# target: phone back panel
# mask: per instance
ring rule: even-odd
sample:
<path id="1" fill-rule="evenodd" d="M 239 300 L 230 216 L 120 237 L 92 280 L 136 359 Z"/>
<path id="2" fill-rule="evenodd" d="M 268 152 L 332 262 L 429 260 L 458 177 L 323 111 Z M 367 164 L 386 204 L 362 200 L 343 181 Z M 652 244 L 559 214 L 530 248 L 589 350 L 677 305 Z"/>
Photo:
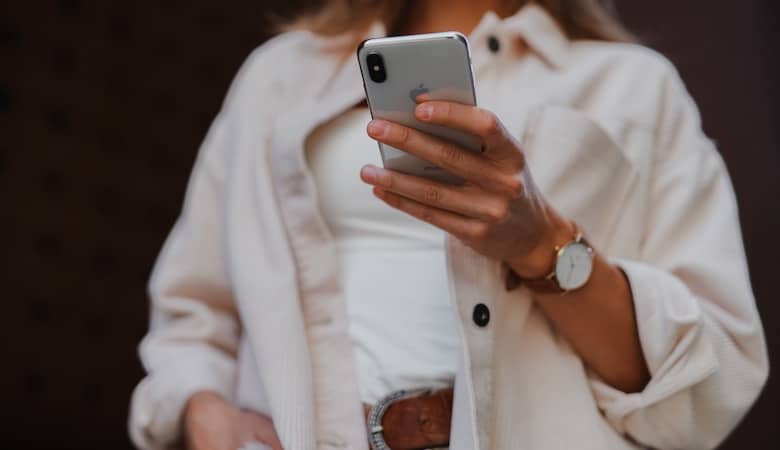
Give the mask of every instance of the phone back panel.
<path id="1" fill-rule="evenodd" d="M 469 48 L 466 38 L 461 33 L 449 32 L 386 38 L 368 39 L 358 49 L 358 56 L 368 103 L 373 118 L 396 122 L 453 142 L 471 151 L 481 152 L 481 142 L 477 137 L 454 129 L 419 122 L 414 118 L 415 96 L 427 91 L 433 100 L 446 100 L 472 105 L 476 104 Z M 385 168 L 456 184 L 463 182 L 459 178 L 425 161 L 393 147 L 380 143 L 379 146 Z M 371 79 L 366 57 L 372 53 L 378 53 L 383 57 L 387 78 L 382 82 L 376 82 Z"/>

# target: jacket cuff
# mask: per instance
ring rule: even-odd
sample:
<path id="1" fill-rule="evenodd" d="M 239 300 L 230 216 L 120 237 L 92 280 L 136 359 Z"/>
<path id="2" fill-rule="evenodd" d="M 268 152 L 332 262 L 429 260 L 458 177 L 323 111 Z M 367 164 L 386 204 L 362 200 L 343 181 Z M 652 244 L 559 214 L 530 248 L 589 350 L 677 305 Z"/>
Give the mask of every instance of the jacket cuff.
<path id="1" fill-rule="evenodd" d="M 157 370 L 146 377 L 136 388 L 132 396 L 129 429 L 132 440 L 139 449 L 166 449 L 180 446 L 182 438 L 182 414 L 186 403 L 193 394 L 199 391 L 211 391 L 219 394 L 229 401 L 233 401 L 235 382 L 235 365 L 227 361 L 216 360 L 197 364 L 187 364 L 188 358 L 178 358 L 165 370 Z"/>
<path id="2" fill-rule="evenodd" d="M 591 384 L 596 400 L 609 422 L 621 433 L 625 433 L 629 419 L 632 428 L 641 427 L 650 431 L 653 427 L 648 415 L 640 414 L 642 410 L 691 387 L 715 372 L 718 367 L 717 357 L 710 341 L 703 333 L 703 317 L 699 302 L 682 281 L 668 272 L 636 261 L 612 258 L 612 263 L 622 269 L 630 283 L 640 343 L 651 377 L 650 381 L 641 393 L 625 393 L 607 384 L 594 374 L 590 374 Z"/>

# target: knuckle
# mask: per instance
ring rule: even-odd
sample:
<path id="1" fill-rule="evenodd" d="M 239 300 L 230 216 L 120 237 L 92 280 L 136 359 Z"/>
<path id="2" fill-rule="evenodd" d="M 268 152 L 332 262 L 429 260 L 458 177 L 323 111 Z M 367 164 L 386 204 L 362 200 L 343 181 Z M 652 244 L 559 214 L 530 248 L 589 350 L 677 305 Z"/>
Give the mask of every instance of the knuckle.
<path id="1" fill-rule="evenodd" d="M 432 153 L 441 157 L 447 152 L 447 146 L 444 142 L 438 141 L 433 144 L 432 149 Z"/>
<path id="2" fill-rule="evenodd" d="M 511 177 L 503 182 L 504 189 L 509 197 L 513 199 L 517 198 L 523 195 L 524 191 L 524 186 L 521 180 L 517 177 Z"/>
<path id="3" fill-rule="evenodd" d="M 508 169 L 510 173 L 515 174 L 522 171 L 526 168 L 526 161 L 524 153 L 521 151 L 517 151 L 508 161 L 507 169 Z"/>
<path id="4" fill-rule="evenodd" d="M 396 175 L 386 172 L 379 178 L 379 184 L 385 188 L 391 190 L 393 190 L 396 184 Z"/>
<path id="5" fill-rule="evenodd" d="M 472 240 L 477 241 L 485 240 L 488 236 L 490 229 L 489 225 L 480 222 L 474 225 L 470 231 L 470 236 Z"/>
<path id="6" fill-rule="evenodd" d="M 441 118 L 446 120 L 451 119 L 451 114 L 452 112 L 450 104 L 446 103 L 447 102 L 443 102 L 435 106 L 437 107 L 433 110 L 438 113 Z"/>
<path id="7" fill-rule="evenodd" d="M 397 142 L 402 143 L 402 144 L 407 143 L 410 139 L 410 134 L 411 136 L 410 130 L 409 128 L 402 126 L 398 128 L 396 135 L 397 133 Z"/>
<path id="8" fill-rule="evenodd" d="M 502 203 L 489 209 L 486 213 L 487 219 L 494 223 L 501 223 L 507 220 L 509 216 L 509 208 L 506 203 Z"/>
<path id="9" fill-rule="evenodd" d="M 441 157 L 444 163 L 448 165 L 455 165 L 459 164 L 462 159 L 463 155 L 462 151 L 454 145 L 439 144 L 440 148 Z"/>
<path id="10" fill-rule="evenodd" d="M 442 194 L 441 190 L 434 186 L 427 185 L 429 186 L 424 187 L 423 192 L 423 199 L 427 202 L 433 204 L 437 204 L 441 202 L 442 198 Z"/>
<path id="11" fill-rule="evenodd" d="M 483 114 L 483 122 L 482 120 L 481 130 L 484 136 L 488 136 L 497 134 L 501 128 L 501 124 L 497 116 L 493 113 L 489 111 L 484 111 Z"/>

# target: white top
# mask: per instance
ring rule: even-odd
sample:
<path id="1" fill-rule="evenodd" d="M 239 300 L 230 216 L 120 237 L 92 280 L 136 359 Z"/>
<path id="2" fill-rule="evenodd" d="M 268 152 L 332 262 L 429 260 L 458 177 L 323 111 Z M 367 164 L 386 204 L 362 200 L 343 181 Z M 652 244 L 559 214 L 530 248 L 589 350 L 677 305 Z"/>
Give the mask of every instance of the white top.
<path id="1" fill-rule="evenodd" d="M 449 384 L 454 377 L 458 360 L 458 341 L 454 314 L 450 305 L 445 264 L 443 231 L 392 208 L 373 196 L 370 186 L 360 181 L 359 172 L 363 165 L 371 163 L 381 167 L 382 163 L 378 145 L 366 135 L 365 128 L 371 117 L 367 108 L 351 110 L 318 128 L 306 141 L 306 158 L 317 188 L 320 211 L 332 234 L 337 248 L 340 278 L 346 300 L 361 397 L 364 402 L 373 403 L 394 390 Z"/>

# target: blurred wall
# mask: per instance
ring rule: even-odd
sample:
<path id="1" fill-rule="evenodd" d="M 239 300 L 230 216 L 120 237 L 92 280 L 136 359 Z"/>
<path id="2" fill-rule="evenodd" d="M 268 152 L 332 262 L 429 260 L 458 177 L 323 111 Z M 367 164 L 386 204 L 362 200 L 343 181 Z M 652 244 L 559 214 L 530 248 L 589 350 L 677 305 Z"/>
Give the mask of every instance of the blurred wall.
<path id="1" fill-rule="evenodd" d="M 4 249 L 0 254 L 5 320 L 0 335 L 3 356 L 0 449 L 130 449 L 125 426 L 129 395 L 142 374 L 135 348 L 146 328 L 147 308 L 145 285 L 152 263 L 179 210 L 185 185 L 196 151 L 234 73 L 246 55 L 272 33 L 264 17 L 271 6 L 281 14 L 292 11 L 300 2 L 240 0 L 229 2 L 182 0 L 119 2 L 55 0 L 3 2 L 0 6 L 0 197 Z M 754 286 L 772 350 L 779 345 L 777 289 L 780 176 L 775 175 L 780 165 L 780 106 L 777 5 L 772 0 L 737 2 L 708 0 L 638 2 L 625 0 L 618 3 L 623 16 L 647 44 L 662 51 L 676 63 L 702 109 L 705 129 L 718 143 L 735 183 Z M 773 379 L 756 407 L 724 448 L 780 449 L 772 401 L 780 400 L 780 387 Z"/>

